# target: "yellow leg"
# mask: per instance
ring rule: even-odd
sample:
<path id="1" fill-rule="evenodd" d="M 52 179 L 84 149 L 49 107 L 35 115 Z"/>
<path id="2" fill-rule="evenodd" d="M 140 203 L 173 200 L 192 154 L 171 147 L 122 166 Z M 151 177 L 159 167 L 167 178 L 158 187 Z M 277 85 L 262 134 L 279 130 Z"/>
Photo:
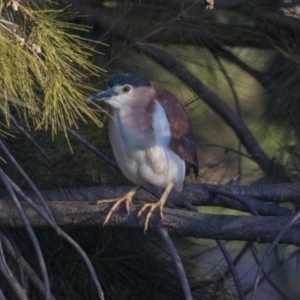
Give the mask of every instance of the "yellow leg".
<path id="1" fill-rule="evenodd" d="M 148 227 L 149 221 L 153 212 L 155 208 L 159 208 L 161 219 L 163 219 L 163 208 L 167 199 L 169 194 L 171 191 L 174 185 L 171 181 L 167 186 L 162 196 L 158 202 L 154 204 L 152 203 L 147 203 L 143 205 L 137 216 L 138 218 L 141 217 L 142 213 L 149 207 L 151 208 L 147 214 L 144 227 L 144 231 L 147 231 Z"/>
<path id="2" fill-rule="evenodd" d="M 111 203 L 115 202 L 115 203 L 110 210 L 105 219 L 104 224 L 105 226 L 113 213 L 114 212 L 115 212 L 119 205 L 123 202 L 125 202 L 125 204 L 126 210 L 128 215 L 129 213 L 129 208 L 132 203 L 132 198 L 140 187 L 141 186 L 136 186 L 136 187 L 127 193 L 124 197 L 115 199 L 100 200 L 96 202 L 96 204 Z"/>

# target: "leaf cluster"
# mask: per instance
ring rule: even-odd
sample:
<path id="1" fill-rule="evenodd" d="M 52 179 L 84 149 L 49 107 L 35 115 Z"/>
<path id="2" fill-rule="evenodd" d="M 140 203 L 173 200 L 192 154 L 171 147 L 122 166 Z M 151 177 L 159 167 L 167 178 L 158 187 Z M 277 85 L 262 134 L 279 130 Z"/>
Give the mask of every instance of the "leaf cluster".
<path id="1" fill-rule="evenodd" d="M 56 134 L 58 129 L 63 129 L 65 124 L 73 126 L 77 126 L 78 120 L 89 118 L 101 127 L 101 122 L 86 100 L 87 93 L 93 90 L 89 81 L 91 76 L 98 76 L 102 70 L 93 64 L 92 57 L 97 51 L 96 46 L 85 36 L 91 29 L 85 25 L 74 23 L 75 12 L 68 9 L 61 9 L 51 1 L 14 2 L 18 3 L 16 9 L 11 5 L 7 5 L 1 0 L 0 5 L 0 67 L 1 71 L 0 78 L 0 105 L 1 113 L 5 115 L 7 124 L 10 124 L 10 115 L 17 113 L 20 119 L 36 128 L 50 129 L 52 133 Z"/>

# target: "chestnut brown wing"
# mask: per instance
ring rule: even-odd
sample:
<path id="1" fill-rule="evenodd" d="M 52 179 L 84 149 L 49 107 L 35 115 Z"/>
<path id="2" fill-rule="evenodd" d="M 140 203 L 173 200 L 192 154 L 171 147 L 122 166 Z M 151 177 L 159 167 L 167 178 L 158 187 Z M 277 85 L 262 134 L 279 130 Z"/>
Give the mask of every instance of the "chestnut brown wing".
<path id="1" fill-rule="evenodd" d="M 196 176 L 198 175 L 198 160 L 196 150 L 195 140 L 192 128 L 191 123 L 185 110 L 183 106 L 179 100 L 169 91 L 155 82 L 151 82 L 152 85 L 156 92 L 156 97 L 157 101 L 161 104 L 165 111 L 170 125 L 171 135 L 171 140 L 169 146 L 171 150 L 175 152 L 178 156 L 186 162 L 187 176 L 190 172 L 191 167 Z"/>

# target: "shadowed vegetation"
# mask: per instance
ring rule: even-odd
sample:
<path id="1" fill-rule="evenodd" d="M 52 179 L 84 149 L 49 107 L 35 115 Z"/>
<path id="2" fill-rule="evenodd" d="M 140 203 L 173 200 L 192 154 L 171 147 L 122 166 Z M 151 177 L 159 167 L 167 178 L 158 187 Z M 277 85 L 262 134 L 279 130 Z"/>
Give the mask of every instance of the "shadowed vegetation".
<path id="1" fill-rule="evenodd" d="M 180 208 L 187 210 L 185 218 L 192 218 L 188 211 L 207 213 L 237 215 L 241 214 L 261 216 L 260 220 L 278 217 L 277 225 L 278 235 L 285 233 L 282 218 L 299 217 L 291 214 L 299 208 L 299 141 L 300 134 L 299 109 L 299 1 L 264 0 L 246 1 L 215 0 L 214 10 L 205 10 L 205 1 L 184 0 L 102 1 L 0 1 L 0 149 L 1 198 L 14 200 L 14 193 L 21 199 L 14 182 L 25 191 L 31 190 L 78 189 L 68 197 L 48 198 L 61 201 L 76 201 L 98 200 L 97 193 L 87 199 L 80 193 L 86 188 L 110 186 L 111 193 L 102 192 L 110 197 L 117 187 L 130 184 L 116 168 L 107 134 L 105 107 L 94 106 L 86 100 L 88 95 L 104 88 L 109 77 L 115 73 L 131 71 L 156 81 L 170 90 L 184 103 L 192 122 L 197 141 L 200 173 L 198 179 L 191 177 L 185 181 L 189 184 L 199 185 L 199 190 L 187 199 L 169 202 L 175 207 L 170 214 L 174 217 Z M 120 228 L 97 228 L 89 225 L 72 228 L 72 217 L 64 233 L 57 228 L 51 214 L 45 208 L 42 212 L 51 228 L 33 228 L 47 268 L 52 297 L 58 299 L 184 299 L 178 272 L 155 226 L 146 235 L 138 229 L 120 227 L 126 210 L 121 209 L 116 212 L 116 219 L 108 225 Z M 257 246 L 265 241 L 257 227 L 257 236 L 245 236 L 246 242 L 227 242 L 186 238 L 172 238 L 183 263 L 193 299 L 251 299 L 298 299 L 299 290 L 295 281 L 299 279 L 298 247 L 281 245 L 265 257 L 271 256 L 264 269 L 257 273 L 263 265 L 263 256 L 270 245 Z M 45 299 L 44 287 L 47 282 L 37 248 L 28 235 L 29 229 L 3 228 L 0 216 L 0 291 L 9 299 Z M 33 268 L 36 277 L 40 279 L 42 290 L 17 259 L 12 258 L 20 253 Z M 291 225 L 286 229 L 294 244 L 299 245 L 299 224 L 290 219 Z M 84 250 L 91 262 L 101 287 L 77 248 L 66 236 L 72 237 Z M 225 225 L 229 238 L 232 231 L 243 229 L 245 225 L 234 221 Z M 28 195 L 42 208 L 43 202 L 36 192 Z M 171 232 L 173 224 L 158 223 Z M 220 230 L 220 224 L 216 223 L 211 227 L 216 231 Z M 10 239 L 12 252 L 7 245 L 5 237 Z M 109 210 L 105 209 L 98 214 L 102 216 Z M 15 278 L 19 285 L 15 285 L 10 278 Z M 13 276 L 6 277 L 10 268 Z M 264 183 L 278 183 L 270 187 Z M 185 220 L 178 218 L 178 225 Z M 54 216 L 62 212 L 52 211 Z M 268 213 L 270 204 L 273 212 Z M 218 184 L 213 186 L 201 183 Z"/>

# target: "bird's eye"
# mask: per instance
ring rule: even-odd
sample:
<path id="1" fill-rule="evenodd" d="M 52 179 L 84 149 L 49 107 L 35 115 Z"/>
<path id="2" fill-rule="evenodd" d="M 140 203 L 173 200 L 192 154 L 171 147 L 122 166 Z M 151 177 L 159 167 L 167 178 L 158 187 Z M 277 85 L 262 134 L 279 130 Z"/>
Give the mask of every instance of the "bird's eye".
<path id="1" fill-rule="evenodd" d="M 130 91 L 130 87 L 128 86 L 124 86 L 122 89 L 123 94 L 124 93 L 128 93 Z"/>

